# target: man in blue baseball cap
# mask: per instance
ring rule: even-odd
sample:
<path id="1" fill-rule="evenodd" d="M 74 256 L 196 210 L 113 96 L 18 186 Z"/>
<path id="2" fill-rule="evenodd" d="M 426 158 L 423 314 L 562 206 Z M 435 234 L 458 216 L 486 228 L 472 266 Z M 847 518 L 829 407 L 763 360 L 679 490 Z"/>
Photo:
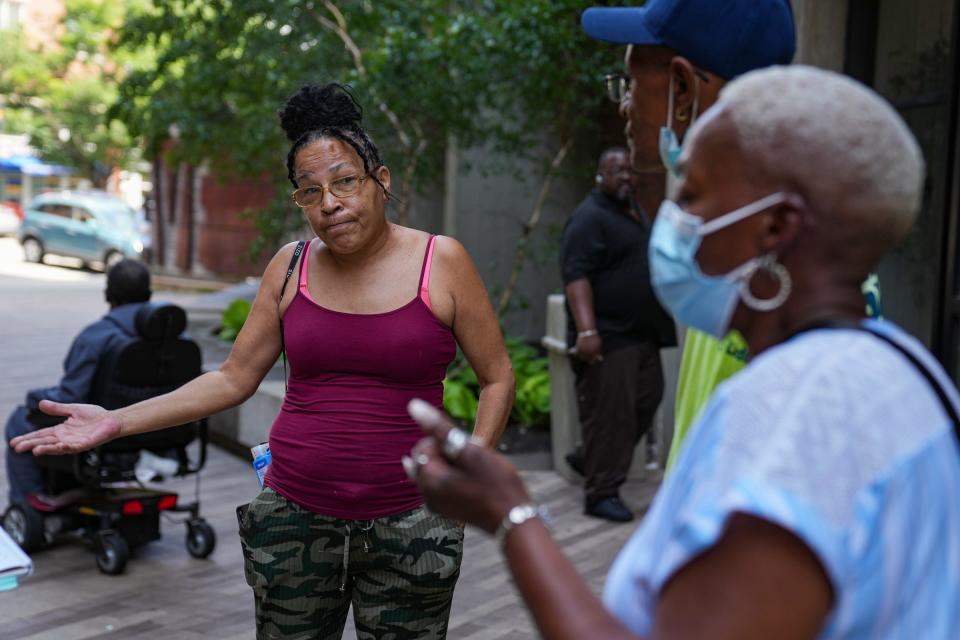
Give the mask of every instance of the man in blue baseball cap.
<path id="1" fill-rule="evenodd" d="M 715 103 L 724 84 L 747 71 L 792 62 L 796 47 L 794 18 L 789 0 L 648 0 L 643 7 L 589 8 L 582 14 L 581 23 L 587 34 L 599 40 L 627 45 L 625 60 L 626 74 L 607 75 L 608 95 L 619 104 L 621 115 L 627 120 L 626 135 L 635 172 L 674 171 L 684 136 L 697 117 Z M 668 467 L 678 455 L 684 436 L 718 384 L 745 366 L 747 346 L 736 332 L 720 341 L 691 328 L 686 335 L 678 385 L 673 436 Z M 656 189 L 636 194 L 644 211 L 657 212 L 661 195 Z"/>

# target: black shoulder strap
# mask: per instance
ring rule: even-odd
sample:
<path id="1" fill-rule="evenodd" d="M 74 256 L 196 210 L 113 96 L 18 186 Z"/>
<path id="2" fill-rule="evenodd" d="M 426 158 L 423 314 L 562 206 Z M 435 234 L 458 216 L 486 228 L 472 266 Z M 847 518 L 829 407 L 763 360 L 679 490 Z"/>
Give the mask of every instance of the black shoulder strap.
<path id="1" fill-rule="evenodd" d="M 284 370 L 284 374 L 285 392 L 287 388 L 287 359 L 285 351 L 285 344 L 283 322 L 280 307 L 287 285 L 295 269 L 297 262 L 303 251 L 306 241 L 299 241 L 296 247 L 288 267 L 279 295 L 277 305 L 277 309 L 280 332 L 281 354 Z"/>
<path id="2" fill-rule="evenodd" d="M 911 352 L 891 338 L 865 327 L 861 328 L 879 338 L 900 352 L 926 380 L 937 396 L 953 424 L 955 435 L 960 442 L 960 418 L 954 405 L 943 387 L 926 365 L 925 365 Z"/>
<path id="3" fill-rule="evenodd" d="M 924 378 L 935 393 L 952 422 L 955 435 L 960 445 L 960 417 L 954 404 L 950 399 L 942 385 L 936 378 L 926 365 L 921 362 L 917 356 L 893 339 L 857 322 L 842 320 L 823 322 L 804 328 L 800 332 L 823 328 L 850 329 L 864 331 L 883 341 L 902 354 Z"/>

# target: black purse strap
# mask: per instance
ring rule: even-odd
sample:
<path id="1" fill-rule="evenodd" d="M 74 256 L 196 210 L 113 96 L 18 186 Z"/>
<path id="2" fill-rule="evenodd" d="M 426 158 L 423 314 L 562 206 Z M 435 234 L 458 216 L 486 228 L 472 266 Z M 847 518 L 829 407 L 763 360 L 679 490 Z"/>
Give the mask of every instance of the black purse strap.
<path id="1" fill-rule="evenodd" d="M 280 307 L 287 285 L 295 269 L 297 262 L 301 255 L 306 244 L 306 241 L 299 241 L 295 249 L 287 270 L 279 295 L 277 305 L 277 309 L 280 333 L 281 351 L 281 357 L 283 362 L 285 391 L 287 390 L 288 379 L 287 366 L 287 359 L 285 351 L 285 344 L 283 322 Z"/>
<path id="2" fill-rule="evenodd" d="M 829 320 L 802 329 L 794 334 L 822 328 L 835 329 L 851 329 L 867 332 L 886 343 L 902 354 L 924 378 L 935 393 L 953 424 L 954 435 L 960 445 L 960 417 L 955 406 L 947 394 L 943 386 L 936 378 L 927 366 L 923 364 L 917 356 L 893 339 L 858 322 L 843 320 Z"/>

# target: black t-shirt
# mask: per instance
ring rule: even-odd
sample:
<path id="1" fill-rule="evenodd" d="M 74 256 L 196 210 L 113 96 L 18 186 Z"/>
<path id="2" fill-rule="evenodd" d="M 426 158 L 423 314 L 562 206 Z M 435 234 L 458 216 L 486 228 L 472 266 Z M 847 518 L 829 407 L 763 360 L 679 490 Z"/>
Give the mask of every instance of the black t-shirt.
<path id="1" fill-rule="evenodd" d="M 576 209 L 564 228 L 560 254 L 562 277 L 565 285 L 582 278 L 587 278 L 592 286 L 594 309 L 598 329 L 606 351 L 643 341 L 652 341 L 662 347 L 676 346 L 676 333 L 672 320 L 659 304 L 651 287 L 648 262 L 649 225 L 643 220 L 634 219 L 623 204 L 595 189 Z M 576 327 L 568 304 L 568 345 L 576 343 Z"/>

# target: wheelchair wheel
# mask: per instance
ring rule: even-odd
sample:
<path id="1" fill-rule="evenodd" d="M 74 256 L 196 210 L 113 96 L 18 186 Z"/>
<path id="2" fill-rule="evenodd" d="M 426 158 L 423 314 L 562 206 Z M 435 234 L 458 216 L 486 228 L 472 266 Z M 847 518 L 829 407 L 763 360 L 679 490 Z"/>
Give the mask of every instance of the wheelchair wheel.
<path id="1" fill-rule="evenodd" d="M 188 552 L 192 557 L 200 559 L 208 557 L 213 551 L 216 544 L 216 536 L 212 527 L 203 518 L 198 518 L 187 523 L 186 547 Z"/>
<path id="2" fill-rule="evenodd" d="M 96 546 L 96 563 L 99 570 L 103 573 L 109 575 L 117 575 L 123 572 L 129 557 L 129 548 L 127 543 L 120 534 L 112 530 L 98 532 Z"/>
<path id="3" fill-rule="evenodd" d="M 28 505 L 18 503 L 11 505 L 3 515 L 2 524 L 3 528 L 10 536 L 25 552 L 30 553 L 41 549 L 45 544 L 44 529 L 44 518 L 42 514 Z"/>

